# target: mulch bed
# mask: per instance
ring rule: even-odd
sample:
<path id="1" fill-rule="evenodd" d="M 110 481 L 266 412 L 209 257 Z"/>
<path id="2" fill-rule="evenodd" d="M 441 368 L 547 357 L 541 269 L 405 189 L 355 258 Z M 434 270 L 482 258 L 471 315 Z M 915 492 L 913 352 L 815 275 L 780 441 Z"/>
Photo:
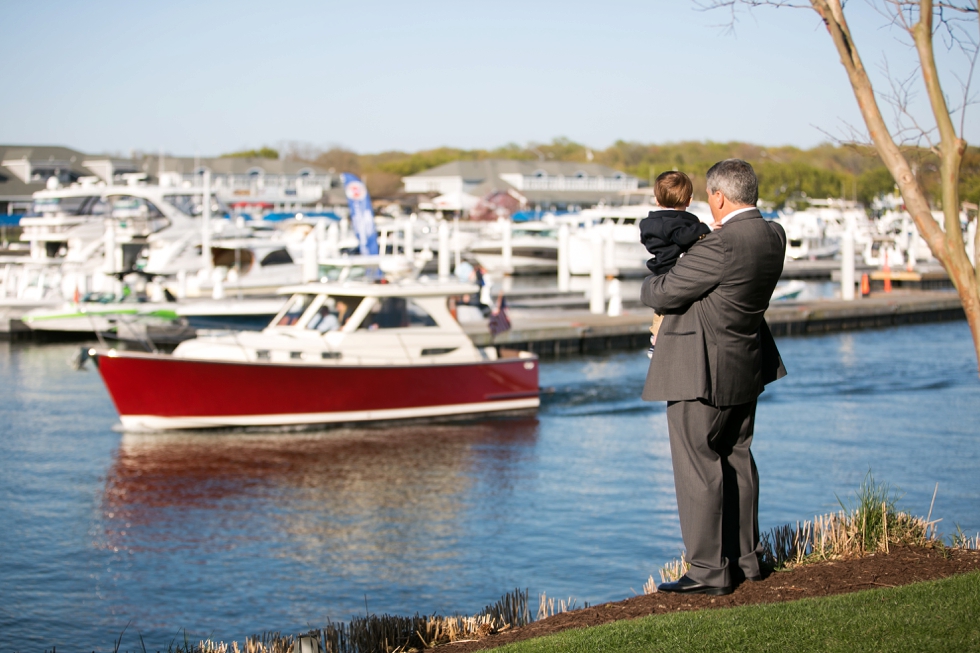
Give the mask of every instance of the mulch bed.
<path id="1" fill-rule="evenodd" d="M 892 587 L 923 581 L 939 579 L 980 569 L 980 551 L 892 546 L 889 554 L 872 554 L 859 558 L 810 564 L 791 570 L 772 573 L 762 581 L 742 583 L 731 595 L 718 597 L 661 593 L 633 597 L 622 601 L 606 603 L 556 615 L 521 628 L 492 635 L 480 640 L 451 643 L 438 647 L 450 653 L 461 653 L 498 647 L 509 643 L 543 636 L 566 630 L 595 626 L 621 620 L 673 612 L 790 601 L 803 598 L 828 596 L 875 588 Z"/>

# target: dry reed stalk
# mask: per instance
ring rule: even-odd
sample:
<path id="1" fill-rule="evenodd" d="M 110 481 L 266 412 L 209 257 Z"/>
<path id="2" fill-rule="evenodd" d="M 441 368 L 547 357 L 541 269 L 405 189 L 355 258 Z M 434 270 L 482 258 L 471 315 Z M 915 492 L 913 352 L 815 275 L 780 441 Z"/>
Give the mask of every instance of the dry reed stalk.
<path id="1" fill-rule="evenodd" d="M 867 548 L 867 517 L 866 513 L 862 513 L 862 526 L 861 530 L 862 540 L 862 547 L 866 552 Z"/>
<path id="2" fill-rule="evenodd" d="M 882 502 L 883 535 L 884 551 L 885 549 L 886 554 L 890 552 L 888 539 L 887 516 L 887 506 L 885 502 Z"/>
<path id="3" fill-rule="evenodd" d="M 657 583 L 655 581 L 653 575 L 650 575 L 647 581 L 644 583 L 642 588 L 644 595 L 647 595 L 655 593 L 658 591 Z"/>
<path id="4" fill-rule="evenodd" d="M 928 522 L 931 520 L 931 516 L 934 505 L 935 499 L 937 495 L 938 491 L 938 487 L 939 483 L 937 482 L 934 489 L 934 493 L 931 501 L 929 510 L 925 521 Z"/>
<path id="5" fill-rule="evenodd" d="M 690 566 L 686 558 L 686 552 L 682 552 L 679 559 L 675 559 L 662 567 L 659 571 L 661 582 L 674 582 L 688 572 Z"/>
<path id="6" fill-rule="evenodd" d="M 546 593 L 542 592 L 539 597 L 539 607 L 537 613 L 536 620 L 544 619 L 561 613 L 575 610 L 577 606 L 577 600 L 572 597 L 556 601 L 556 599 L 547 597 Z"/>

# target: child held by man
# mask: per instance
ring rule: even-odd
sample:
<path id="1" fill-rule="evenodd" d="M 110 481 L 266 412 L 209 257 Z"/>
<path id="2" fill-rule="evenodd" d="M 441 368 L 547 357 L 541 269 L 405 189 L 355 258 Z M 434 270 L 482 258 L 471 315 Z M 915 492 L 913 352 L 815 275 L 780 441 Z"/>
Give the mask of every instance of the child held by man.
<path id="1" fill-rule="evenodd" d="M 711 232 L 711 228 L 692 213 L 687 212 L 693 196 L 693 184 L 686 174 L 676 171 L 669 171 L 658 176 L 653 189 L 659 210 L 652 211 L 639 224 L 641 242 L 652 256 L 646 264 L 652 275 L 661 275 L 669 271 L 691 246 Z M 651 328 L 651 344 L 647 355 L 652 357 L 663 316 L 655 313 Z"/>

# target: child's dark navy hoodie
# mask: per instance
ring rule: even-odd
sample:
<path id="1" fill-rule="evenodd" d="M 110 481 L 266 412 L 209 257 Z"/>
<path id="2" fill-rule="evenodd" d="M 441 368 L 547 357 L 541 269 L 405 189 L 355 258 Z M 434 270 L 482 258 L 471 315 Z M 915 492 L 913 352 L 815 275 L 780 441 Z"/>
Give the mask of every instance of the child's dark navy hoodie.
<path id="1" fill-rule="evenodd" d="M 663 274 L 673 267 L 680 256 L 684 253 L 696 242 L 712 230 L 693 214 L 686 211 L 666 209 L 652 211 L 639 224 L 640 240 L 652 257 L 647 263 L 648 270 L 655 275 Z"/>

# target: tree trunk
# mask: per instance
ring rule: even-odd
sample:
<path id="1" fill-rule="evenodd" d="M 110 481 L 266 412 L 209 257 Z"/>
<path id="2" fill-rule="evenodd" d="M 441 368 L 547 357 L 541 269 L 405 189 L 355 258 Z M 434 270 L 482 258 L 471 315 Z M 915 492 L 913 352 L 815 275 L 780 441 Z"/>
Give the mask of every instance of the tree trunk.
<path id="1" fill-rule="evenodd" d="M 968 259 L 960 226 L 958 188 L 960 166 L 967 143 L 956 136 L 939 81 L 932 46 L 932 22 L 933 8 L 930 0 L 921 0 L 919 22 L 910 30 L 919 56 L 924 81 L 940 133 L 941 180 L 943 192 L 944 232 L 933 217 L 929 203 L 908 162 L 888 130 L 877 103 L 872 85 L 853 41 L 839 0 L 810 0 L 812 7 L 821 16 L 839 54 L 855 95 L 860 110 L 881 159 L 896 181 L 908 211 L 933 254 L 945 268 L 958 293 L 973 338 L 977 360 L 980 367 L 980 286 L 978 273 Z"/>

